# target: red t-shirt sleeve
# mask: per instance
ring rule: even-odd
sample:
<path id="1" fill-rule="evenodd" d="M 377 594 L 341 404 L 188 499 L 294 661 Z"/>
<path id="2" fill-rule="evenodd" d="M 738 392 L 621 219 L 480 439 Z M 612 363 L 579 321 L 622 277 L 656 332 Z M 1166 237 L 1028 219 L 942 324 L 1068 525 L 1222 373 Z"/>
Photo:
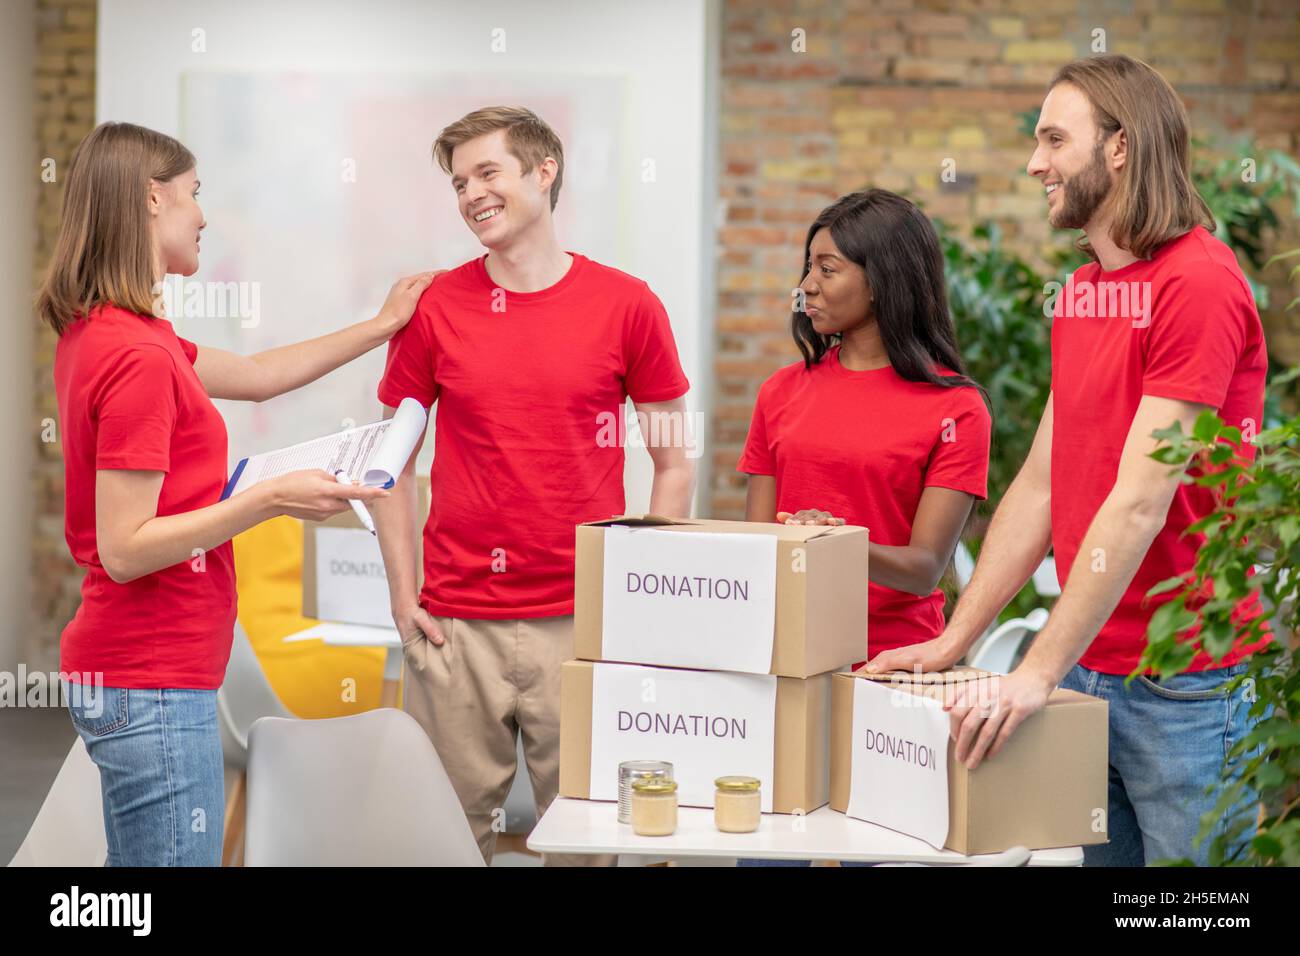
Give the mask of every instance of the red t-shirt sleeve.
<path id="1" fill-rule="evenodd" d="M 737 467 L 738 472 L 754 475 L 775 475 L 774 457 L 768 440 L 765 416 L 766 396 L 771 378 L 760 387 L 756 400 L 750 427 Z"/>
<path id="2" fill-rule="evenodd" d="M 1168 281 L 1161 289 L 1158 302 L 1152 304 L 1151 322 L 1144 344 L 1143 394 L 1218 407 L 1222 406 L 1247 337 L 1246 316 L 1255 308 L 1249 292 L 1234 275 L 1218 264 L 1208 264 L 1201 269 L 1190 270 Z"/>
<path id="3" fill-rule="evenodd" d="M 96 437 L 96 469 L 144 470 L 168 472 L 170 468 L 170 444 L 177 417 L 177 369 L 172 355 L 160 346 L 143 344 L 128 348 L 105 378 L 95 402 Z"/>
<path id="4" fill-rule="evenodd" d="M 939 436 L 931 452 L 924 480 L 924 487 L 943 487 L 970 494 L 980 499 L 986 499 L 991 427 L 991 417 L 977 389 L 969 387 L 952 388 L 953 410 L 940 422 Z"/>
<path id="5" fill-rule="evenodd" d="M 178 341 L 182 350 L 186 357 L 192 365 L 196 362 L 198 348 L 196 344 L 179 336 Z"/>
<path id="6" fill-rule="evenodd" d="M 639 301 L 630 314 L 624 333 L 624 387 L 629 397 L 636 403 L 667 401 L 685 395 L 690 385 L 683 371 L 667 313 L 658 297 L 645 285 Z"/>
<path id="7" fill-rule="evenodd" d="M 427 290 L 410 321 L 392 337 L 388 344 L 385 369 L 377 390 L 378 399 L 385 405 L 396 408 L 406 396 L 414 398 L 428 410 L 436 401 L 440 390 L 434 376 L 434 362 L 436 351 Z"/>

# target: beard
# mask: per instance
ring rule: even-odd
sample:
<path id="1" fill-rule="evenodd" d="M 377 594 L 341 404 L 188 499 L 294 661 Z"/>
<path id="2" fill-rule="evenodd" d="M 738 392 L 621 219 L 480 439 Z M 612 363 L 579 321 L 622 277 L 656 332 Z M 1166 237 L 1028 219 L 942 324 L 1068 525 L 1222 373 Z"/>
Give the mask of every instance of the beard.
<path id="1" fill-rule="evenodd" d="M 1105 167 L 1103 145 L 1098 143 L 1088 167 L 1067 180 L 1063 180 L 1061 188 L 1063 195 L 1060 209 L 1049 219 L 1052 226 L 1063 229 L 1083 229 L 1092 218 L 1097 209 L 1110 193 L 1111 182 Z"/>

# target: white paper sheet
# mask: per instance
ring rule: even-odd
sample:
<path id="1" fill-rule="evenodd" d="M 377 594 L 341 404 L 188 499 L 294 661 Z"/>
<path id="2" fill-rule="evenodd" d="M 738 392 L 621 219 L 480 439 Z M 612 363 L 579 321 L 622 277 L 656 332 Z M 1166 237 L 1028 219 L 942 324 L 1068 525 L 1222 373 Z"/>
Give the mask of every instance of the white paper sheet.
<path id="1" fill-rule="evenodd" d="M 605 529 L 601 656 L 609 660 L 757 674 L 770 672 L 775 626 L 776 540 L 775 535 L 679 532 L 613 525 Z"/>
<path id="2" fill-rule="evenodd" d="M 285 637 L 284 642 L 291 642 L 316 639 L 332 645 L 400 647 L 400 636 L 394 627 L 374 627 L 327 621 L 323 621 L 315 626 Z"/>
<path id="3" fill-rule="evenodd" d="M 239 493 L 260 482 L 294 471 L 320 468 L 332 474 L 341 469 L 352 479 L 370 487 L 389 487 L 405 466 L 427 422 L 427 411 L 414 398 L 404 398 L 392 418 L 246 458 L 237 466 L 236 477 L 224 492 L 223 498 Z"/>
<path id="4" fill-rule="evenodd" d="M 393 623 L 388 585 L 378 538 L 363 529 L 319 526 L 314 529 L 315 553 L 316 613 L 323 620 L 379 627 L 391 627 Z"/>
<path id="5" fill-rule="evenodd" d="M 854 679 L 850 791 L 846 815 L 878 824 L 923 840 L 935 848 L 942 848 L 948 836 L 948 764 L 949 718 L 939 702 L 862 679 Z"/>
<path id="6" fill-rule="evenodd" d="M 596 800 L 617 800 L 617 768 L 621 761 L 639 759 L 667 760 L 673 764 L 680 805 L 713 807 L 717 776 L 749 775 L 761 780 L 761 811 L 772 812 L 776 694 L 776 676 L 675 670 L 619 664 L 595 663 L 593 667 L 592 738 L 590 794 Z"/>

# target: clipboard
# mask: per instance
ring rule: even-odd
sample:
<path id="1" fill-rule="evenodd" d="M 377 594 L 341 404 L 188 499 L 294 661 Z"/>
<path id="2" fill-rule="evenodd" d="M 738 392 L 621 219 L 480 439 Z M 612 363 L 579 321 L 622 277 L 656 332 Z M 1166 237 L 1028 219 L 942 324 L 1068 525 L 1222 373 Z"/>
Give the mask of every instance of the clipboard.
<path id="1" fill-rule="evenodd" d="M 220 496 L 224 500 L 261 482 L 295 471 L 307 469 L 323 469 L 332 475 L 341 470 L 360 480 L 360 484 L 370 487 L 390 488 L 406 464 L 427 424 L 427 411 L 416 399 L 408 397 L 403 399 L 392 418 L 240 459 Z"/>

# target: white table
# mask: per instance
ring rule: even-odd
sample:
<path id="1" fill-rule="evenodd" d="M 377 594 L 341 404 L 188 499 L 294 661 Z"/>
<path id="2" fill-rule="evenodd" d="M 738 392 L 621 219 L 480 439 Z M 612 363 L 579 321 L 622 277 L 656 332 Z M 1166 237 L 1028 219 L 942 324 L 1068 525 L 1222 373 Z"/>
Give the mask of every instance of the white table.
<path id="1" fill-rule="evenodd" d="M 331 646 L 375 646 L 387 648 L 380 702 L 380 707 L 396 707 L 403 659 L 400 636 L 396 629 L 334 622 L 322 622 L 312 627 L 284 638 L 285 642 L 318 639 Z"/>
<path id="2" fill-rule="evenodd" d="M 677 832 L 669 837 L 638 837 L 629 825 L 617 823 L 617 803 L 559 797 L 555 799 L 527 839 L 528 848 L 541 853 L 619 854 L 621 865 L 637 865 L 647 857 L 700 862 L 710 858 L 725 866 L 738 858 L 880 862 L 911 862 L 935 865 L 952 865 L 980 859 L 946 850 L 936 850 L 924 842 L 874 824 L 852 819 L 825 806 L 801 818 L 782 814 L 764 814 L 758 831 L 748 834 L 726 834 L 715 829 L 712 809 L 680 807 Z M 1033 851 L 1029 866 L 1081 866 L 1083 859 L 1081 847 Z"/>

